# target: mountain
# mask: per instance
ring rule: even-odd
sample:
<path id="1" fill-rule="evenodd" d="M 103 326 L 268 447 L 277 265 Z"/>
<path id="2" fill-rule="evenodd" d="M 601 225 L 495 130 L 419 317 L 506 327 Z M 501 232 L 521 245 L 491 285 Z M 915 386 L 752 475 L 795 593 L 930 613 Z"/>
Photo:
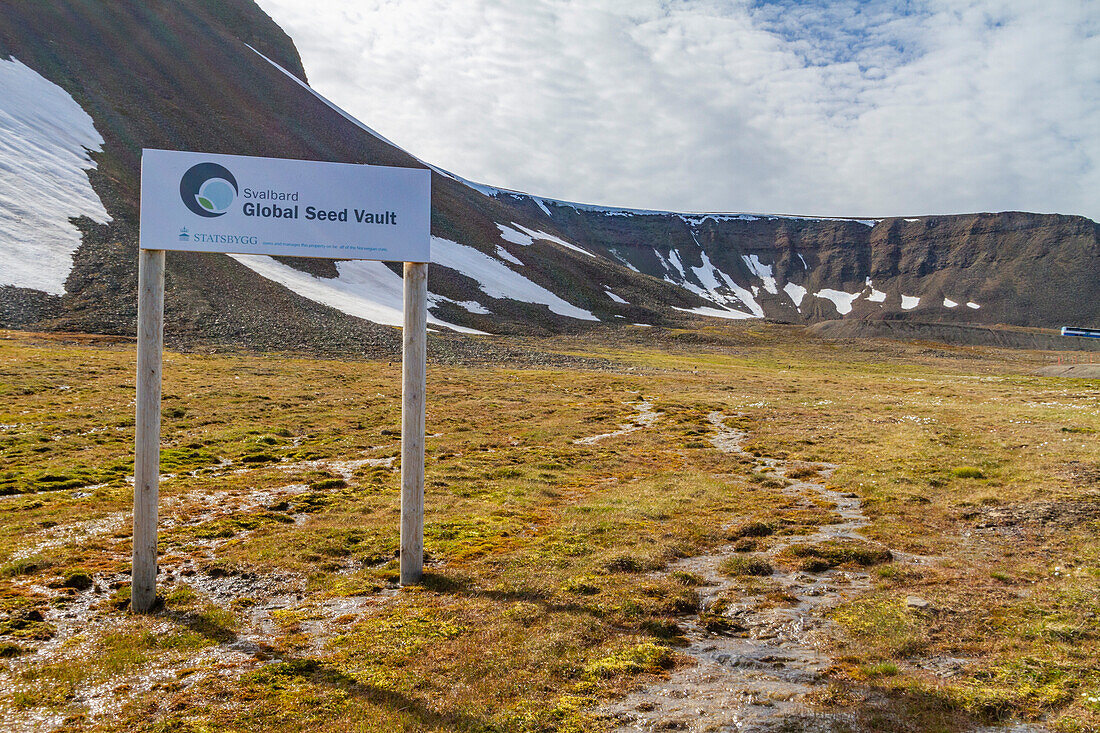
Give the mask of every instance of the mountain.
<path id="1" fill-rule="evenodd" d="M 764 318 L 794 323 L 899 321 L 1046 327 L 1100 324 L 1100 227 L 1084 217 L 1013 212 L 866 220 L 750 214 L 688 214 L 607 208 L 559 201 L 476 184 L 416 159 L 311 91 L 292 40 L 250 0 L 57 0 L 9 0 L 0 14 L 0 295 L 0 327 L 133 334 L 135 321 L 139 164 L 142 147 L 433 168 L 432 263 L 429 273 L 431 326 L 441 332 L 542 333 L 584 329 L 599 323 L 671 325 L 703 317 L 734 319 Z M 319 348 L 350 353 L 396 350 L 400 305 L 399 264 L 169 252 L 167 260 L 166 339 L 171 343 L 245 343 L 261 348 Z"/>

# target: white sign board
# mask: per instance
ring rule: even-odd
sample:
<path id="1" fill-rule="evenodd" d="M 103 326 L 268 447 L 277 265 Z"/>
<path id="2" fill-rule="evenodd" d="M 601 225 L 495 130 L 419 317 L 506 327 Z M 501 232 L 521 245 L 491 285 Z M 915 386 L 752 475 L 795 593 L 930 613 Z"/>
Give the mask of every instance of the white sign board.
<path id="1" fill-rule="evenodd" d="M 430 262 L 430 174 L 429 170 L 145 149 L 142 156 L 141 187 L 140 247 L 146 249 L 416 262 Z"/>

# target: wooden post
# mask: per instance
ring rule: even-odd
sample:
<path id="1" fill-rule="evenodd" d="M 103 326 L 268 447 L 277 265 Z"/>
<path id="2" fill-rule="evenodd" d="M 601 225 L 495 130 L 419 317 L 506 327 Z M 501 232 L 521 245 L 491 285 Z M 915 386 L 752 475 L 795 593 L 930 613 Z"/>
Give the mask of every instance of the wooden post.
<path id="1" fill-rule="evenodd" d="M 163 328 L 164 273 L 165 254 L 163 250 L 140 249 L 138 280 L 138 330 L 137 353 L 133 537 L 131 599 L 131 609 L 138 613 L 146 613 L 152 610 L 156 598 L 157 544 L 161 410 L 161 379 Z"/>
<path id="2" fill-rule="evenodd" d="M 401 585 L 418 584 L 422 578 L 423 562 L 423 518 L 425 442 L 427 280 L 427 263 L 405 262 L 404 267 L 404 298 L 401 480 L 400 579 Z"/>

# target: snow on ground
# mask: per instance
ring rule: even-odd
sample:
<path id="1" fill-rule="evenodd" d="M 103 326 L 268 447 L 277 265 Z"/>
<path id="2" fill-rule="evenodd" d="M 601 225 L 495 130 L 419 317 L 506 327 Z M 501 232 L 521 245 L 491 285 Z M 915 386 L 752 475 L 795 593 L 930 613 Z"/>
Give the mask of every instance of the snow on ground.
<path id="1" fill-rule="evenodd" d="M 722 282 L 718 278 L 722 275 L 710 260 L 706 252 L 700 248 L 700 252 L 702 263 L 701 267 L 691 267 L 692 272 L 706 291 L 717 293 L 722 286 Z"/>
<path id="2" fill-rule="evenodd" d="M 496 255 L 501 259 L 517 265 L 524 265 L 521 261 L 502 247 L 498 245 L 495 251 Z"/>
<path id="3" fill-rule="evenodd" d="M 828 217 L 782 214 L 750 213 L 718 213 L 678 214 L 662 211 L 632 211 L 638 214 L 662 214 L 675 215 L 691 226 L 699 225 L 709 219 L 716 222 L 740 220 L 745 221 L 770 220 L 834 221 L 851 221 L 870 227 L 875 226 L 879 220 L 875 219 L 856 219 L 844 217 Z M 623 209 L 610 210 L 597 207 L 584 207 L 588 210 L 595 211 L 602 211 L 606 214 L 615 213 L 619 215 L 628 214 L 633 210 Z"/>
<path id="4" fill-rule="evenodd" d="M 707 316 L 735 320 L 750 319 L 757 316 L 732 309 L 719 309 L 705 306 L 688 309 L 673 306 L 673 310 Z"/>
<path id="5" fill-rule="evenodd" d="M 546 305 L 553 313 L 582 320 L 598 320 L 592 313 L 571 304 L 493 258 L 472 247 L 438 237 L 433 236 L 431 243 L 432 262 L 451 268 L 477 281 L 482 291 L 492 298 L 505 298 L 519 301 Z"/>
<path id="6" fill-rule="evenodd" d="M 682 260 L 677 251 L 675 263 L 681 266 L 682 281 L 677 282 L 668 278 L 666 280 L 687 289 L 708 300 L 724 306 L 743 305 L 750 309 L 751 315 L 736 309 L 729 309 L 725 311 L 736 315 L 724 315 L 719 317 L 745 318 L 750 317 L 763 317 L 763 310 L 755 300 L 751 292 L 736 284 L 728 275 L 713 264 L 706 252 L 700 246 L 701 267 L 690 267 L 692 273 L 701 285 L 691 282 L 682 266 Z M 671 273 L 669 263 L 657 252 L 658 257 Z"/>
<path id="7" fill-rule="evenodd" d="M 755 316 L 763 318 L 764 314 L 763 309 L 755 299 L 755 295 L 753 291 L 748 290 L 738 285 L 727 275 L 723 272 L 719 271 L 725 280 L 727 284 L 734 293 L 740 302 L 747 306 Z"/>
<path id="8" fill-rule="evenodd" d="M 750 309 L 751 313 L 757 317 L 764 317 L 764 313 L 763 309 L 756 300 L 753 293 L 737 284 L 729 275 L 715 267 L 711 264 L 705 253 L 703 253 L 704 265 L 710 266 L 716 274 L 720 276 L 738 301 Z"/>
<path id="9" fill-rule="evenodd" d="M 529 235 L 507 226 L 498 223 L 497 226 L 501 233 L 501 238 L 506 241 L 524 246 L 529 246 L 533 244 L 533 238 Z"/>
<path id="10" fill-rule="evenodd" d="M 634 272 L 640 273 L 639 269 L 623 256 L 620 252 L 613 248 L 609 248 L 609 251 L 618 262 Z"/>
<path id="11" fill-rule="evenodd" d="M 682 215 L 679 218 L 692 227 L 700 225 L 709 219 L 716 222 L 739 220 L 748 221 L 756 221 L 762 217 L 747 214 L 719 215 L 710 214 L 708 215 L 698 215 L 694 216 Z"/>
<path id="12" fill-rule="evenodd" d="M 772 294 L 778 294 L 778 290 L 776 280 L 773 276 L 773 269 L 771 265 L 766 265 L 762 263 L 757 255 L 742 255 L 742 259 L 751 272 L 762 280 L 766 291 Z"/>
<path id="13" fill-rule="evenodd" d="M 670 250 L 668 260 L 679 273 L 683 279 L 687 279 L 687 274 L 677 250 Z"/>
<path id="14" fill-rule="evenodd" d="M 911 310 L 917 307 L 920 302 L 920 297 L 914 296 L 901 295 L 901 308 L 904 310 Z"/>
<path id="15" fill-rule="evenodd" d="M 534 239 L 542 240 L 552 242 L 569 249 L 594 258 L 597 256 L 575 245 L 560 238 L 540 230 L 532 230 L 513 222 L 511 225 Z"/>
<path id="16" fill-rule="evenodd" d="M 808 291 L 805 287 L 789 282 L 783 288 L 784 292 L 788 294 L 795 306 L 800 309 L 803 300 Z"/>
<path id="17" fill-rule="evenodd" d="M 454 301 L 443 296 L 433 295 L 429 296 L 429 300 L 441 302 L 451 302 L 463 308 L 472 313 L 486 315 L 492 313 L 486 307 L 476 301 Z"/>
<path id="18" fill-rule="evenodd" d="M 403 279 L 379 261 L 344 261 L 336 263 L 339 274 L 337 278 L 322 278 L 297 270 L 269 257 L 252 255 L 234 255 L 235 259 L 264 277 L 280 283 L 302 296 L 360 318 L 385 325 L 400 326 L 403 320 Z M 497 299 L 507 299 L 546 305 L 553 313 L 582 320 L 598 320 L 592 313 L 572 305 L 493 258 L 474 248 L 438 237 L 432 237 L 432 262 L 451 268 L 476 281 L 486 296 Z M 471 312 L 484 314 L 490 311 L 475 301 L 458 302 L 439 295 L 429 294 L 429 307 L 445 302 L 454 303 Z M 429 313 L 428 325 L 444 326 L 463 333 L 484 333 L 474 329 L 458 326 L 439 319 Z"/>
<path id="19" fill-rule="evenodd" d="M 384 325 L 401 326 L 403 322 L 403 279 L 379 261 L 342 261 L 335 263 L 340 275 L 336 278 L 322 278 L 296 269 L 265 255 L 231 255 L 234 259 L 267 279 L 277 282 L 303 297 L 334 308 L 350 315 Z M 428 324 L 447 327 L 465 333 L 478 333 L 482 332 L 448 323 L 428 313 Z M 429 297 L 432 306 L 439 297 L 434 295 Z"/>
<path id="20" fill-rule="evenodd" d="M 869 302 L 882 303 L 886 301 L 886 292 L 878 290 L 874 288 L 872 279 L 869 276 L 866 280 L 866 287 L 870 289 L 871 293 L 866 298 Z"/>
<path id="21" fill-rule="evenodd" d="M 967 302 L 966 304 L 968 308 L 975 309 L 980 309 L 981 306 L 977 303 L 973 302 Z"/>
<path id="22" fill-rule="evenodd" d="M 617 303 L 624 304 L 628 304 L 628 301 L 615 294 L 615 293 L 607 289 L 603 290 L 607 296 L 612 300 Z"/>
<path id="23" fill-rule="evenodd" d="M 96 167 L 87 152 L 101 150 L 104 140 L 95 128 L 91 117 L 63 90 L 14 58 L 0 61 L 0 284 L 34 289 L 55 295 L 65 294 L 65 282 L 73 266 L 72 256 L 81 243 L 81 233 L 69 220 L 83 215 L 101 224 L 111 219 L 91 186 L 86 171 Z"/>
<path id="24" fill-rule="evenodd" d="M 813 294 L 817 297 L 830 300 L 834 305 L 840 315 L 845 315 L 851 312 L 853 308 L 853 302 L 860 297 L 861 293 L 851 293 L 825 288 Z"/>
<path id="25" fill-rule="evenodd" d="M 805 270 L 809 270 L 808 265 L 805 259 L 801 253 L 798 253 L 798 256 L 802 263 Z"/>
<path id="26" fill-rule="evenodd" d="M 945 297 L 943 301 L 944 307 L 949 308 L 954 308 L 958 306 L 958 303 L 949 299 Z"/>
<path id="27" fill-rule="evenodd" d="M 654 248 L 654 252 L 663 269 L 670 275 L 675 271 L 670 261 L 658 250 Z M 666 275 L 663 279 L 667 282 L 678 285 L 682 284 L 676 280 L 672 279 Z"/>
<path id="28" fill-rule="evenodd" d="M 660 250 L 654 249 L 654 253 L 667 274 L 663 277 L 665 281 L 693 292 L 701 297 L 725 308 L 716 308 L 705 306 L 693 309 L 675 308 L 682 311 L 723 318 L 739 319 L 757 317 L 763 317 L 763 312 L 750 293 L 736 283 L 710 261 L 706 252 L 700 246 L 701 266 L 689 268 L 698 282 L 692 281 L 677 250 L 670 250 L 668 257 L 662 254 Z M 738 309 L 727 307 L 741 302 L 752 309 L 752 313 L 748 314 Z"/>

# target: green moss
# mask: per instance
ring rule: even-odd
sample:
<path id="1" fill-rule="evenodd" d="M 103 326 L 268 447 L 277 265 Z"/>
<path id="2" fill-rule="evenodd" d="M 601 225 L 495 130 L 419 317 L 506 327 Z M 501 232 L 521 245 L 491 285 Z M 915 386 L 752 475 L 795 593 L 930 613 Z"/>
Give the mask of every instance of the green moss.
<path id="1" fill-rule="evenodd" d="M 397 590 L 398 474 L 392 467 L 361 467 L 344 488 L 320 483 L 340 478 L 332 469 L 294 467 L 290 462 L 394 453 L 396 440 L 378 439 L 379 430 L 398 425 L 400 365 L 278 356 L 166 354 L 165 383 L 180 395 L 202 394 L 201 412 L 186 398 L 186 418 L 165 421 L 163 470 L 177 475 L 166 484 L 161 549 L 166 571 L 193 563 L 242 592 L 226 610 L 212 607 L 197 588 L 165 584 L 166 611 L 150 618 L 118 613 L 129 588 L 95 607 L 80 646 L 91 653 L 46 666 L 37 654 L 7 665 L 34 674 L 0 695 L 0 706 L 64 707 L 86 689 L 106 682 L 106 669 L 179 668 L 181 680 L 199 672 L 188 659 L 203 645 L 232 643 L 278 594 L 301 594 L 276 616 L 288 632 L 269 635 L 264 654 L 287 663 L 258 676 L 210 675 L 133 694 L 112 727 L 140 727 L 158 704 L 164 730 L 354 730 L 597 731 L 596 709 L 640 682 L 631 676 L 665 668 L 622 651 L 642 642 L 678 644 L 678 614 L 693 614 L 698 576 L 653 573 L 681 556 L 710 553 L 728 541 L 755 553 L 776 544 L 766 534 L 801 535 L 838 518 L 830 501 L 804 506 L 751 459 L 711 449 L 709 412 L 740 413 L 726 423 L 751 434 L 758 455 L 796 457 L 791 479 L 816 462 L 838 463 L 829 488 L 863 497 L 867 536 L 904 552 L 941 557 L 937 562 L 873 566 L 874 592 L 837 609 L 843 672 L 872 683 L 888 714 L 922 731 L 970 711 L 1036 719 L 1061 730 L 1100 730 L 1100 713 L 1087 700 L 1097 695 L 1096 542 L 1088 512 L 1080 512 L 1097 465 L 1096 444 L 1060 428 L 1100 429 L 1095 415 L 1041 405 L 1086 400 L 1094 385 L 1013 376 L 1034 357 L 972 349 L 944 355 L 923 346 L 837 347 L 773 325 L 751 324 L 732 331 L 707 326 L 703 351 L 694 327 L 676 347 L 603 345 L 599 334 L 523 344 L 618 362 L 610 371 L 544 365 L 538 369 L 433 366 L 429 418 L 426 579 L 422 587 Z M 0 431 L 0 493 L 37 492 L 39 476 L 107 485 L 86 497 L 59 492 L 0 502 L 0 551 L 10 558 L 55 537 L 64 540 L 43 559 L 8 564 L 0 581 L 0 620 L 34 624 L 22 612 L 77 604 L 48 567 L 80 569 L 99 579 L 126 575 L 130 539 L 127 527 L 65 541 L 64 525 L 130 509 L 131 494 L 123 479 L 132 469 L 132 356 L 126 348 L 38 345 L 17 334 L 0 337 L 1 424 L 21 426 Z M 1008 543 L 958 544 L 959 516 L 995 499 L 1018 513 L 1039 499 L 1052 517 L 1039 538 L 1027 532 Z M 661 421 L 622 440 L 575 447 L 569 439 L 606 431 L 629 416 L 639 388 L 659 401 Z M 897 661 L 908 655 L 958 656 L 961 648 L 975 663 L 950 679 L 923 680 Z M 875 553 L 828 549 L 771 561 L 861 566 Z M 266 509 L 224 512 L 291 483 L 318 486 Z M 790 603 L 770 580 L 744 576 L 735 585 L 768 603 Z M 88 364 L 80 390 L 11 390 L 55 382 L 75 362 Z M 746 634 L 718 603 L 699 622 L 713 633 Z M 950 468 L 979 460 L 986 486 L 952 477 Z M 935 599 L 936 612 L 909 612 L 901 600 L 914 593 Z M 884 419 L 915 412 L 930 420 L 882 429 Z M 926 705 L 941 716 L 930 723 L 906 705 Z M 218 520 L 194 528 L 209 499 Z M 731 534 L 720 529 L 738 518 L 749 519 Z M 236 468 L 219 467 L 217 455 L 234 458 Z M 1039 561 L 1053 546 L 1058 560 Z"/>
<path id="2" fill-rule="evenodd" d="M 202 539 L 227 538 L 236 536 L 240 532 L 251 531 L 275 524 L 293 524 L 293 518 L 281 513 L 263 511 L 254 513 L 238 514 L 216 520 L 183 530 L 186 535 Z"/>
<path id="3" fill-rule="evenodd" d="M 32 489 L 38 491 L 63 491 L 81 488 L 92 483 L 94 479 L 89 476 L 81 476 L 65 473 L 45 473 L 34 478 L 31 483 Z"/>
<path id="4" fill-rule="evenodd" d="M 346 488 L 347 482 L 343 479 L 339 478 L 326 478 L 310 483 L 310 488 L 317 491 Z"/>
<path id="5" fill-rule="evenodd" d="M 677 570 L 669 574 L 670 579 L 674 582 L 686 587 L 697 587 L 704 584 L 703 578 L 697 574 L 689 572 Z"/>
<path id="6" fill-rule="evenodd" d="M 979 468 L 971 466 L 962 466 L 952 469 L 951 473 L 955 478 L 970 479 L 980 479 L 985 478 L 984 472 Z"/>
<path id="7" fill-rule="evenodd" d="M 893 662 L 882 661 L 873 663 L 861 665 L 860 670 L 865 677 L 872 678 L 891 676 L 897 675 L 899 671 L 898 665 Z"/>
<path id="8" fill-rule="evenodd" d="M 582 679 L 592 680 L 659 672 L 672 666 L 672 656 L 668 648 L 652 642 L 643 642 L 634 645 L 618 649 L 603 657 L 591 661 L 583 667 Z"/>
<path id="9" fill-rule="evenodd" d="M 62 583 L 62 587 L 75 589 L 79 591 L 83 591 L 92 587 L 94 583 L 92 576 L 88 572 L 81 570 L 72 570 L 65 573 L 64 578 Z"/>
<path id="10" fill-rule="evenodd" d="M 52 638 L 56 632 L 55 628 L 44 620 L 43 614 L 38 609 L 25 609 L 9 615 L 7 619 L 0 621 L 0 635 L 7 635 L 17 639 L 38 640 L 46 640 Z"/>
<path id="11" fill-rule="evenodd" d="M 903 658 L 920 652 L 927 643 L 927 635 L 920 620 L 907 612 L 900 600 L 879 597 L 859 599 L 845 604 L 834 610 L 832 616 L 846 631 L 855 640 L 871 655 L 881 658 Z"/>
<path id="12" fill-rule="evenodd" d="M 770 536 L 775 533 L 775 528 L 771 524 L 760 521 L 750 521 L 738 525 L 730 534 L 730 539 L 753 537 L 757 538 Z"/>
<path id="13" fill-rule="evenodd" d="M 241 456 L 240 461 L 245 464 L 254 464 L 274 462 L 278 462 L 279 458 L 271 454 L 262 452 L 258 453 L 254 453 Z"/>
<path id="14" fill-rule="evenodd" d="M 178 448 L 165 448 L 161 450 L 161 471 L 176 473 L 197 469 L 218 463 L 218 457 L 214 452 L 199 444 Z"/>
<path id="15" fill-rule="evenodd" d="M 769 576 L 775 571 L 770 563 L 766 558 L 745 556 L 733 556 L 724 559 L 719 566 L 720 572 L 732 576 Z"/>
<path id="16" fill-rule="evenodd" d="M 857 541 L 846 540 L 842 541 L 829 541 L 816 544 L 793 544 L 782 553 L 782 557 L 793 559 L 800 569 L 812 572 L 821 572 L 838 566 L 855 565 L 867 567 L 893 561 L 893 555 L 888 549 Z"/>
<path id="17" fill-rule="evenodd" d="M 594 595 L 601 592 L 601 588 L 594 580 L 594 578 L 577 578 L 568 581 L 562 585 L 562 590 L 568 593 L 579 595 Z"/>
<path id="18" fill-rule="evenodd" d="M 12 658 L 22 655 L 26 650 L 16 644 L 8 642 L 0 642 L 0 658 Z"/>

